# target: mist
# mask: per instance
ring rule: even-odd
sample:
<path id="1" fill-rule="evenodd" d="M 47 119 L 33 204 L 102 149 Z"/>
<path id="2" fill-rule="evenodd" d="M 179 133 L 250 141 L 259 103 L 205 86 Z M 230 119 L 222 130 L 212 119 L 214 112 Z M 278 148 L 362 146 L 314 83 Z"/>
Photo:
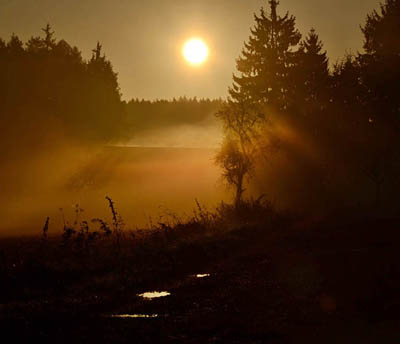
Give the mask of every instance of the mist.
<path id="1" fill-rule="evenodd" d="M 50 231 L 55 232 L 62 230 L 64 218 L 69 224 L 75 221 L 75 209 L 76 205 L 83 209 L 82 219 L 102 218 L 110 221 L 111 215 L 104 196 L 110 196 L 115 202 L 119 213 L 126 223 L 127 228 L 147 227 L 152 220 L 156 222 L 162 217 L 172 213 L 181 217 L 191 214 L 196 205 L 195 200 L 212 209 L 222 200 L 228 197 L 228 193 L 219 180 L 220 172 L 213 162 L 218 142 L 219 127 L 210 126 L 206 132 L 202 126 L 184 125 L 173 128 L 142 133 L 133 140 L 106 145 L 83 145 L 68 139 L 42 152 L 27 155 L 21 162 L 9 164 L 2 169 L 2 180 L 6 181 L 2 191 L 2 197 L 6 200 L 1 207 L 2 222 L 0 226 L 1 235 L 37 234 L 41 229 L 47 217 L 50 216 Z"/>
<path id="2" fill-rule="evenodd" d="M 78 221 L 76 210 L 83 209 L 81 221 L 102 218 L 108 221 L 111 215 L 104 197 L 111 197 L 129 229 L 143 227 L 168 212 L 173 212 L 181 216 L 192 211 L 196 205 L 195 198 L 203 205 L 212 207 L 223 198 L 217 187 L 219 173 L 212 160 L 222 134 L 214 115 L 221 101 L 183 97 L 177 100 L 143 101 L 133 100 L 127 103 L 122 100 L 117 76 L 100 43 L 95 44 L 90 60 L 83 59 L 81 51 L 64 40 L 56 38 L 51 26 L 46 25 L 41 37 L 33 37 L 24 43 L 14 34 L 6 41 L 0 40 L 0 111 L 2 115 L 2 144 L 0 148 L 1 208 L 0 236 L 38 234 L 49 216 L 49 233 L 59 233 L 67 225 Z"/>

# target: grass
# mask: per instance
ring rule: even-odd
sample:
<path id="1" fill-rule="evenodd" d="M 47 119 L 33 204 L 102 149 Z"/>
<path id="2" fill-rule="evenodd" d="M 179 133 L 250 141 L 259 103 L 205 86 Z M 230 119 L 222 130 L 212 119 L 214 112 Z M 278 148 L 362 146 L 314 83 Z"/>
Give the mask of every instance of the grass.
<path id="1" fill-rule="evenodd" d="M 49 235 L 49 218 L 47 218 L 40 237 L 3 242 L 0 258 L 0 268 L 2 279 L 0 285 L 0 303 L 12 300 L 28 300 L 50 295 L 73 295 L 77 293 L 97 293 L 105 290 L 117 293 L 125 289 L 138 290 L 193 272 L 215 260 L 217 256 L 240 241 L 237 233 L 245 229 L 262 225 L 265 230 L 288 225 L 289 217 L 278 214 L 270 203 L 260 200 L 246 202 L 239 210 L 228 204 L 222 202 L 215 212 L 210 212 L 196 201 L 196 208 L 191 217 L 182 218 L 172 213 L 166 214 L 160 222 L 150 224 L 150 228 L 132 231 L 127 230 L 113 200 L 106 196 L 112 217 L 111 225 L 101 218 L 90 219 L 82 219 L 84 211 L 77 204 L 75 218 L 72 224 L 65 220 L 61 235 Z"/>
<path id="2" fill-rule="evenodd" d="M 129 231 L 120 219 L 117 204 L 108 198 L 112 223 L 99 219 L 84 219 L 83 212 L 78 206 L 73 224 L 65 220 L 64 235 L 52 235 L 46 219 L 43 235 L 28 239 L 11 239 L 0 241 L 0 311 L 3 333 L 11 333 L 23 341 L 35 336 L 46 342 L 84 342 L 193 343 L 288 343 L 292 342 L 325 343 L 393 343 L 397 335 L 400 276 L 400 255 L 397 247 L 400 236 L 398 219 L 317 219 L 301 217 L 277 211 L 272 204 L 262 199 L 245 202 L 239 209 L 223 202 L 213 213 L 197 203 L 193 215 L 184 219 L 170 212 L 146 229 Z M 169 290 L 172 296 L 149 302 L 142 301 L 137 294 L 150 290 Z M 160 314 L 159 319 L 128 319 L 102 318 L 103 314 Z M 199 280 L 187 277 L 199 273 L 209 273 L 210 277 Z"/>

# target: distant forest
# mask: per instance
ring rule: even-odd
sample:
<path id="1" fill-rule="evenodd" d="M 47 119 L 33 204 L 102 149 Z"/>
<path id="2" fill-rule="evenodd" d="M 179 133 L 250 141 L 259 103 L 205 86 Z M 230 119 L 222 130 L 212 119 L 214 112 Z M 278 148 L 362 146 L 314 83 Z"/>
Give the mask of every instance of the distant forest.
<path id="1" fill-rule="evenodd" d="M 100 43 L 95 47 L 89 60 L 85 62 L 79 49 L 72 46 L 64 40 L 57 40 L 51 26 L 46 25 L 41 36 L 32 37 L 24 44 L 14 33 L 7 42 L 0 38 L 0 110 L 3 123 L 1 152 L 2 159 L 14 160 L 24 154 L 30 155 L 48 145 L 55 145 L 66 140 L 78 141 L 82 144 L 105 144 L 122 141 L 143 130 L 155 129 L 183 124 L 199 125 L 213 118 L 223 101 L 182 97 L 171 101 L 163 100 L 150 101 L 142 100 L 122 101 L 117 76 L 110 61 L 105 56 Z"/>
<path id="2" fill-rule="evenodd" d="M 336 206 L 384 208 L 397 210 L 400 187 L 400 0 L 385 0 L 377 11 L 370 13 L 362 27 L 364 39 L 362 52 L 347 55 L 340 61 L 330 66 L 322 41 L 313 28 L 304 37 L 296 27 L 296 18 L 288 13 L 279 15 L 277 0 L 270 0 L 267 8 L 254 15 L 255 23 L 237 61 L 237 70 L 227 100 L 208 100 L 186 99 L 150 101 L 140 100 L 122 101 L 116 73 L 98 43 L 88 61 L 83 59 L 80 51 L 63 40 L 57 40 L 50 26 L 44 27 L 42 37 L 33 37 L 24 43 L 14 34 L 8 41 L 0 40 L 0 106 L 2 129 L 1 159 L 9 162 L 66 139 L 91 144 L 102 144 L 129 139 L 135 132 L 180 124 L 202 124 L 216 113 L 225 129 L 225 139 L 216 159 L 223 172 L 224 179 L 235 191 L 237 204 L 241 203 L 246 191 L 258 195 L 264 193 L 270 198 L 280 198 L 302 207 L 320 208 Z"/>
<path id="3" fill-rule="evenodd" d="M 172 127 L 179 125 L 206 125 L 215 120 L 215 115 L 223 103 L 223 100 L 217 99 L 218 100 L 202 99 L 181 97 L 177 99 L 148 101 L 146 100 L 133 100 L 127 103 L 126 107 L 128 126 L 135 133 L 143 130 L 147 130 Z"/>
<path id="4" fill-rule="evenodd" d="M 117 77 L 110 62 L 103 56 L 101 44 L 97 44 L 89 61 L 83 60 L 80 51 L 63 40 L 56 41 L 51 27 L 47 24 L 42 37 L 32 37 L 25 44 L 14 34 L 8 42 L 0 39 L 0 109 L 2 117 L 2 144 L 0 150 L 2 158 L 7 157 L 12 159 L 18 157 L 23 153 L 34 154 L 36 148 L 40 149 L 49 144 L 54 145 L 67 138 L 84 142 L 98 142 L 107 141 L 122 133 L 124 118 L 124 107 L 121 101 Z"/>

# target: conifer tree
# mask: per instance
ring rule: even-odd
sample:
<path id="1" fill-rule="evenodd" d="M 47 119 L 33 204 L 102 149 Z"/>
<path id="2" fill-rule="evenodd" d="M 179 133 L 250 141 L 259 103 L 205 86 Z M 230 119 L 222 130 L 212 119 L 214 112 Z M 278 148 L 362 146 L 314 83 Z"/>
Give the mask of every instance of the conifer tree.
<path id="1" fill-rule="evenodd" d="M 45 28 L 44 28 L 41 30 L 45 33 L 45 37 L 43 41 L 46 49 L 48 51 L 52 50 L 56 45 L 56 41 L 53 36 L 54 36 L 54 32 L 51 27 L 50 24 L 47 24 Z"/>
<path id="2" fill-rule="evenodd" d="M 0 37 L 0 51 L 3 52 L 6 50 L 6 42 L 2 39 Z"/>
<path id="3" fill-rule="evenodd" d="M 113 137 L 117 131 L 122 129 L 124 118 L 124 113 L 118 81 L 117 73 L 114 72 L 113 67 L 111 63 L 102 52 L 102 45 L 98 42 L 95 49 L 92 52 L 92 57 L 87 66 L 90 78 L 89 85 L 91 92 L 87 95 L 90 105 L 89 110 L 90 116 L 100 127 L 104 129 L 101 133 L 104 139 L 109 139 Z"/>
<path id="4" fill-rule="evenodd" d="M 24 52 L 23 44 L 22 42 L 17 35 L 13 34 L 12 35 L 7 45 L 8 52 L 12 55 L 22 55 Z"/>
<path id="5" fill-rule="evenodd" d="M 262 7 L 259 15 L 254 15 L 256 24 L 251 30 L 251 34 L 242 51 L 242 55 L 237 59 L 237 69 L 240 75 L 233 75 L 234 82 L 229 92 L 233 100 L 243 100 L 243 98 L 265 105 L 270 106 L 277 110 L 283 111 L 288 110 L 292 104 L 293 98 L 295 92 L 292 81 L 294 69 L 296 62 L 296 48 L 301 38 L 299 31 L 295 27 L 295 17 L 291 16 L 287 13 L 283 16 L 279 16 L 277 12 L 278 1 L 274 0 L 269 0 L 270 10 L 268 15 Z"/>
<path id="6" fill-rule="evenodd" d="M 300 75 L 301 73 L 300 86 L 303 90 L 299 90 L 304 96 L 304 102 L 309 105 L 311 105 L 313 110 L 317 110 L 317 108 L 322 106 L 323 96 L 325 95 L 329 80 L 328 59 L 325 51 L 323 51 L 323 45 L 318 36 L 315 29 L 311 29 L 307 37 L 301 42 L 300 57 L 300 61 L 298 68 Z"/>
<path id="7" fill-rule="evenodd" d="M 287 13 L 282 17 L 277 14 L 277 7 L 280 3 L 276 0 L 269 0 L 270 10 L 268 15 L 262 7 L 259 15 L 254 15 L 256 24 L 251 30 L 251 34 L 242 51 L 242 55 L 237 59 L 237 70 L 239 75 L 233 75 L 233 85 L 229 90 L 230 98 L 217 114 L 225 127 L 225 136 L 224 143 L 216 159 L 217 164 L 223 169 L 223 177 L 235 190 L 235 202 L 236 206 L 241 204 L 245 186 L 245 181 L 250 179 L 255 160 L 258 155 L 258 146 L 257 141 L 266 119 L 266 111 L 289 112 L 294 104 L 296 90 L 295 81 L 295 67 L 298 62 L 297 46 L 301 38 L 299 31 L 295 27 L 295 18 Z"/>
<path id="8" fill-rule="evenodd" d="M 385 0 L 380 7 L 380 14 L 375 10 L 367 16 L 366 23 L 362 30 L 365 39 L 364 42 L 364 48 L 367 54 L 378 56 L 396 55 L 400 55 L 400 23 L 399 19 L 400 15 L 400 0 Z"/>
<path id="9" fill-rule="evenodd" d="M 399 84 L 400 75 L 400 0 L 386 0 L 381 4 L 380 13 L 374 11 L 367 16 L 366 24 L 362 29 L 365 38 L 364 45 L 365 53 L 359 55 L 359 60 L 361 67 L 361 75 L 363 84 L 367 90 L 366 106 L 373 109 L 374 116 L 385 122 L 389 125 L 400 129 L 400 82 Z"/>
<path id="10" fill-rule="evenodd" d="M 65 40 L 57 40 L 50 25 L 46 25 L 41 36 L 31 37 L 25 45 L 14 33 L 7 43 L 0 39 L 0 111 L 9 123 L 8 138 L 4 140 L 11 146 L 3 145 L 2 149 L 6 150 L 15 146 L 15 152 L 16 156 L 24 151 L 26 146 L 35 149 L 30 145 L 21 144 L 12 146 L 12 137 L 22 133 L 21 143 L 25 140 L 39 144 L 46 140 L 52 130 L 58 129 L 62 126 L 63 135 L 80 139 L 85 142 L 107 142 L 120 134 L 123 128 L 124 110 L 120 95 L 117 76 L 111 64 L 104 55 L 100 43 L 96 48 L 90 61 L 84 61 L 78 48 L 70 46 Z"/>
<path id="11" fill-rule="evenodd" d="M 365 25 L 361 28 L 364 35 L 364 53 L 358 55 L 358 61 L 360 68 L 360 81 L 364 91 L 362 102 L 365 114 L 363 121 L 369 123 L 368 130 L 364 136 L 366 141 L 363 152 L 365 156 L 364 170 L 369 179 L 374 183 L 376 190 L 376 206 L 380 205 L 384 194 L 389 192 L 388 185 L 398 185 L 398 176 L 400 172 L 400 143 L 398 134 L 400 129 L 400 42 L 400 0 L 385 0 L 380 6 L 380 11 L 374 11 L 367 16 Z"/>

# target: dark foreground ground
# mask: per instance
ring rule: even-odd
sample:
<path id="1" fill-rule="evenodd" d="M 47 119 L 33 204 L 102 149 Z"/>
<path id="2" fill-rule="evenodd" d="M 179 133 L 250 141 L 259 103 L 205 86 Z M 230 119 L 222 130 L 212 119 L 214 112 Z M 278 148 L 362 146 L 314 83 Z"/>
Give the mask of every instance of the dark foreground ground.
<path id="1" fill-rule="evenodd" d="M 125 267 L 118 270 L 115 265 L 104 263 L 104 270 L 91 270 L 84 276 L 71 266 L 57 274 L 52 262 L 47 270 L 33 264 L 29 271 L 11 272 L 4 268 L 1 281 L 0 332 L 4 343 L 25 343 L 33 340 L 44 343 L 361 343 L 400 343 L 400 220 L 347 221 L 332 223 L 297 220 L 292 223 L 278 222 L 273 225 L 250 225 L 219 234 L 208 234 L 200 240 L 188 240 L 161 250 L 154 242 L 146 249 L 145 239 L 133 250 L 147 253 L 123 258 Z M 146 301 L 136 295 L 149 290 L 169 291 L 171 296 Z M 113 318 L 109 316 L 120 314 L 157 314 L 158 318 Z M 207 277 L 197 279 L 193 274 L 211 274 Z M 11 243 L 3 242 L 7 248 Z"/>

